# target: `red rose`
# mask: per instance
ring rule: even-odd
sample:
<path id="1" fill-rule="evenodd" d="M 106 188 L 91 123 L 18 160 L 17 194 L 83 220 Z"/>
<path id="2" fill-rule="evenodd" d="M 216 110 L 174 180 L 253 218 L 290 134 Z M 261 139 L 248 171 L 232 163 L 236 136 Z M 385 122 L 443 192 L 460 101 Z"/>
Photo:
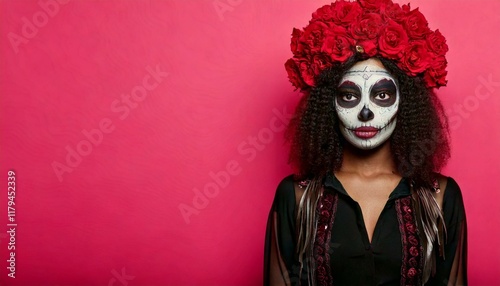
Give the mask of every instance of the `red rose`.
<path id="1" fill-rule="evenodd" d="M 331 8 L 331 12 L 332 12 L 334 16 L 332 20 L 335 24 L 340 25 L 347 27 L 350 23 L 357 22 L 357 20 L 362 13 L 362 9 L 358 2 L 352 2 L 341 1 L 333 3 Z"/>
<path id="2" fill-rule="evenodd" d="M 305 46 L 304 50 L 306 54 L 312 54 L 317 53 L 320 49 L 324 40 L 326 33 L 331 29 L 328 25 L 323 22 L 312 22 L 305 28 L 303 34 L 299 39 L 300 43 Z"/>
<path id="3" fill-rule="evenodd" d="M 427 50 L 425 41 L 416 41 L 411 43 L 406 49 L 400 67 L 408 71 L 410 75 L 414 76 L 422 72 L 428 68 L 430 64 L 431 59 L 430 55 Z"/>
<path id="4" fill-rule="evenodd" d="M 293 86 L 297 87 L 296 88 L 295 90 L 300 89 L 305 89 L 307 86 L 302 77 L 298 66 L 295 60 L 291 58 L 287 60 L 285 64 L 285 68 L 288 74 L 288 77 Z"/>
<path id="5" fill-rule="evenodd" d="M 383 16 L 389 19 L 391 19 L 401 24 L 403 21 L 406 14 L 406 12 L 402 9 L 400 5 L 396 3 L 391 3 L 384 7 L 385 8 L 381 12 Z"/>
<path id="6" fill-rule="evenodd" d="M 304 32 L 298 29 L 294 28 L 293 29 L 291 41 L 291 45 L 290 43 L 291 50 L 294 55 L 301 55 L 303 51 L 303 46 L 300 44 L 299 39 L 302 37 L 303 33 Z"/>
<path id="7" fill-rule="evenodd" d="M 321 48 L 321 51 L 326 53 L 330 56 L 332 61 L 337 61 L 344 62 L 353 55 L 354 40 L 348 35 L 346 29 L 342 27 L 338 26 L 333 26 L 329 31 L 325 39 Z"/>
<path id="8" fill-rule="evenodd" d="M 417 248 L 418 247 L 412 246 L 409 251 L 411 255 L 416 257 L 417 256 L 419 255 L 419 252 Z"/>
<path id="9" fill-rule="evenodd" d="M 332 7 L 333 7 L 335 3 L 330 4 L 332 5 L 325 5 L 319 8 L 314 12 L 313 12 L 311 21 L 318 21 L 329 22 L 333 21 L 334 15 L 334 14 L 332 11 Z"/>
<path id="10" fill-rule="evenodd" d="M 378 11 L 382 8 L 389 4 L 392 1 L 388 0 L 358 0 L 359 3 L 365 10 L 370 11 Z"/>
<path id="11" fill-rule="evenodd" d="M 424 74 L 424 80 L 427 86 L 433 88 L 431 87 L 436 87 L 445 86 L 447 83 L 446 77 L 447 73 L 446 68 L 447 62 L 444 56 L 436 56 L 432 61 L 431 67 L 426 70 Z"/>
<path id="12" fill-rule="evenodd" d="M 428 72 L 431 74 L 435 74 L 433 75 L 429 75 L 432 76 L 435 78 L 435 84 L 433 85 L 427 85 L 430 87 L 435 87 L 439 88 L 441 86 L 446 86 L 447 84 L 446 75 L 447 77 L 447 72 L 445 69 L 441 69 L 441 70 L 434 71 L 432 70 Z"/>
<path id="13" fill-rule="evenodd" d="M 383 29 L 378 42 L 381 55 L 387 58 L 392 59 L 397 59 L 401 57 L 408 42 L 408 37 L 402 25 L 399 24 L 392 20 L 389 20 L 387 26 Z"/>
<path id="14" fill-rule="evenodd" d="M 402 7 L 403 12 L 407 13 L 411 11 L 410 4 L 408 3 L 409 4 L 404 4 Z"/>
<path id="15" fill-rule="evenodd" d="M 313 72 L 315 75 L 319 75 L 322 71 L 331 66 L 331 61 L 329 56 L 325 54 L 314 54 L 312 58 L 311 64 L 311 68 Z"/>
<path id="16" fill-rule="evenodd" d="M 354 22 L 350 27 L 349 31 L 353 38 L 360 40 L 374 39 L 379 36 L 382 20 L 381 15 L 374 13 L 368 13 L 364 14 L 360 21 Z"/>
<path id="17" fill-rule="evenodd" d="M 358 45 L 362 46 L 365 54 L 369 56 L 370 57 L 372 57 L 376 55 L 378 51 L 377 50 L 377 43 L 376 39 L 372 39 L 374 40 L 361 41 L 363 42 L 358 43 Z"/>
<path id="18" fill-rule="evenodd" d="M 310 63 L 306 59 L 302 59 L 297 63 L 300 74 L 304 82 L 309 86 L 314 86 L 315 84 L 314 78 L 315 76 L 314 72 L 311 69 Z"/>
<path id="19" fill-rule="evenodd" d="M 427 37 L 427 44 L 431 51 L 438 55 L 440 55 L 444 56 L 448 50 L 448 45 L 446 44 L 446 40 L 439 30 L 435 30 L 437 31 L 430 33 Z"/>
<path id="20" fill-rule="evenodd" d="M 446 61 L 444 57 L 448 50 L 446 40 L 438 30 L 434 31 L 430 30 L 424 16 L 418 9 L 412 10 L 409 4 L 401 6 L 389 0 L 357 0 L 353 2 L 345 0 L 340 0 L 332 4 L 323 6 L 315 11 L 309 24 L 302 30 L 294 28 L 292 32 L 290 46 L 294 57 L 285 63 L 289 79 L 295 87 L 305 91 L 315 85 L 315 79 L 323 71 L 331 66 L 333 62 L 346 62 L 355 52 L 359 51 L 370 57 L 379 55 L 388 59 L 394 60 L 398 66 L 410 76 L 422 76 L 425 83 L 428 88 L 446 85 Z M 403 208 L 405 214 L 412 214 L 412 208 Z M 401 200 L 403 205 L 409 205 L 411 201 Z M 406 215 L 404 220 L 413 221 L 410 215 Z"/>
<path id="21" fill-rule="evenodd" d="M 421 39 L 431 32 L 428 26 L 428 23 L 423 14 L 417 9 L 409 12 L 406 16 L 404 23 L 404 25 L 408 33 L 408 36 L 412 39 Z"/>
<path id="22" fill-rule="evenodd" d="M 410 278 L 412 278 L 417 274 L 417 270 L 416 269 L 412 267 L 412 268 L 409 269 L 407 275 L 408 273 L 408 277 Z"/>

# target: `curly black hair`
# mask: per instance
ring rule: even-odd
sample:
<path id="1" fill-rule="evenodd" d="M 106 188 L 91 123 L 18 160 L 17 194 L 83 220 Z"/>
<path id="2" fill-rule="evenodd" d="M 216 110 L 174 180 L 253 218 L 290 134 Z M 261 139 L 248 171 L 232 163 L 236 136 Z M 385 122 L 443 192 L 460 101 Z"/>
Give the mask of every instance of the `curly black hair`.
<path id="1" fill-rule="evenodd" d="M 400 98 L 396 127 L 390 139 L 392 155 L 400 175 L 408 178 L 421 185 L 430 186 L 435 178 L 435 172 L 439 172 L 448 160 L 450 152 L 448 136 L 448 123 L 442 106 L 434 91 L 426 87 L 420 76 L 410 77 L 393 62 L 381 57 L 379 59 L 387 70 L 396 78 L 399 84 Z M 346 143 L 340 132 L 338 119 L 333 102 L 335 96 L 338 92 L 337 87 L 344 73 L 358 61 L 366 59 L 356 54 L 343 64 L 337 64 L 323 71 L 317 78 L 317 85 L 305 93 L 298 105 L 286 132 L 286 137 L 291 146 L 289 160 L 295 168 L 296 180 L 322 176 L 337 170 L 342 166 L 343 147 Z"/>

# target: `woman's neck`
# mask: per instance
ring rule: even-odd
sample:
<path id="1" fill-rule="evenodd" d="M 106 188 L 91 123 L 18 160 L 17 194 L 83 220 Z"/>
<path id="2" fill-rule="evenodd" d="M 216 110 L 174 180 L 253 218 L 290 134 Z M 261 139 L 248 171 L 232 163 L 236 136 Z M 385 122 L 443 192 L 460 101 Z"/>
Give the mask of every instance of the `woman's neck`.
<path id="1" fill-rule="evenodd" d="M 386 141 L 383 145 L 373 149 L 365 150 L 358 149 L 347 143 L 344 147 L 342 165 L 340 169 L 341 172 L 354 173 L 366 177 L 370 177 L 385 174 L 398 174 L 396 164 L 395 164 L 391 153 L 390 142 Z"/>

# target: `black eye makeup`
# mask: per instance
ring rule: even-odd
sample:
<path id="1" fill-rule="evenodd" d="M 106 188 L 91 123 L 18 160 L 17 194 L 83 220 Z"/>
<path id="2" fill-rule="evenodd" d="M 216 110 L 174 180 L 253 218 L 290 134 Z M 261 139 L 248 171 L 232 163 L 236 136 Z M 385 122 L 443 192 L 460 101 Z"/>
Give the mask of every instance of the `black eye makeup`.
<path id="1" fill-rule="evenodd" d="M 388 107 L 393 105 L 396 101 L 397 88 L 392 80 L 388 79 L 381 79 L 372 86 L 370 93 L 370 100 L 379 106 L 384 107 Z"/>
<path id="2" fill-rule="evenodd" d="M 359 87 L 353 82 L 349 81 L 345 81 L 340 85 L 338 89 L 337 102 L 338 105 L 344 108 L 351 108 L 357 106 L 361 99 L 361 92 Z"/>

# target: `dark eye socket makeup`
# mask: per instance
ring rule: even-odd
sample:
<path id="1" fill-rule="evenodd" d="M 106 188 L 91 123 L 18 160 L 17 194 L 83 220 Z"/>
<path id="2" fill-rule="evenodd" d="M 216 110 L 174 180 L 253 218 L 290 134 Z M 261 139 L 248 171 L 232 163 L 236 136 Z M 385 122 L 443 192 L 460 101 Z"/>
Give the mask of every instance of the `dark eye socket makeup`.
<path id="1" fill-rule="evenodd" d="M 339 87 L 340 92 L 351 92 L 360 94 L 359 93 L 361 92 L 359 87 L 358 86 L 358 85 L 353 82 L 349 81 L 344 81 Z"/>
<path id="2" fill-rule="evenodd" d="M 370 97 L 372 101 L 378 105 L 383 107 L 387 107 L 392 105 L 396 102 L 396 97 L 397 89 L 393 81 L 388 79 L 382 79 L 373 85 L 370 92 Z M 382 98 L 379 97 L 383 94 Z"/>
<path id="3" fill-rule="evenodd" d="M 393 81 L 392 81 L 388 79 L 382 79 L 373 85 L 370 92 L 373 96 L 374 93 L 375 95 L 380 93 L 383 92 L 391 94 L 396 94 L 396 91 L 397 89 Z"/>
<path id="4" fill-rule="evenodd" d="M 349 108 L 355 107 L 360 101 L 361 97 L 361 92 L 359 87 L 353 82 L 349 81 L 344 81 L 339 87 L 339 91 L 337 97 L 337 101 L 340 107 Z"/>
<path id="5" fill-rule="evenodd" d="M 395 84 L 392 80 L 384 78 L 375 83 L 371 88 L 370 93 L 370 100 L 379 106 L 384 107 L 388 107 L 394 104 L 396 100 L 397 88 Z M 356 106 L 361 100 L 361 91 L 359 86 L 355 83 L 351 81 L 345 81 L 339 86 L 337 98 L 337 103 L 342 107 L 347 108 L 351 108 Z"/>

